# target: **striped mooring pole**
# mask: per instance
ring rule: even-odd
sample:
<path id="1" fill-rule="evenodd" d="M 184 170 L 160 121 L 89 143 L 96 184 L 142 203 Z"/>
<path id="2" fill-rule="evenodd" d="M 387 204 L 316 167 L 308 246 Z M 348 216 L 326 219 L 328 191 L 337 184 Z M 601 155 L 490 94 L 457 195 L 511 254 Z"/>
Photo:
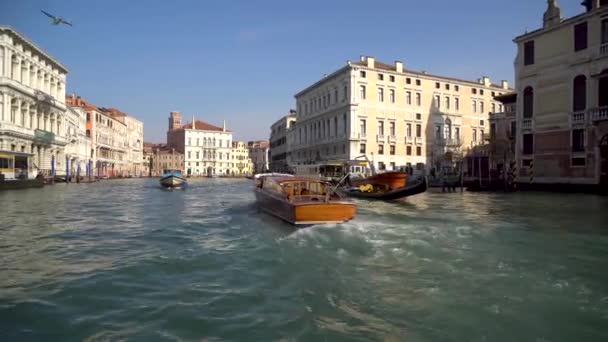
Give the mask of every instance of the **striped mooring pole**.
<path id="1" fill-rule="evenodd" d="M 529 180 L 531 185 L 534 181 L 534 160 L 532 160 L 531 159 L 529 168 L 530 174 L 530 178 Z"/>
<path id="2" fill-rule="evenodd" d="M 512 185 L 515 190 L 517 187 L 517 176 L 518 178 L 517 169 L 517 163 L 514 163 L 512 171 L 513 184 Z"/>

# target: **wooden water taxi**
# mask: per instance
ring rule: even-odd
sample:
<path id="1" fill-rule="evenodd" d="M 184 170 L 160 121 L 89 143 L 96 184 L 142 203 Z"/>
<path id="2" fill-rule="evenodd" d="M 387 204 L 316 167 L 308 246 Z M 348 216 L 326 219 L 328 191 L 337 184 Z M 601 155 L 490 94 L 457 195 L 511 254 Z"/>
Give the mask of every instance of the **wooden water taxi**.
<path id="1" fill-rule="evenodd" d="M 334 191 L 334 187 L 328 182 L 312 179 L 284 175 L 282 176 L 265 176 L 257 177 L 256 181 L 255 194 L 258 205 L 262 210 L 287 222 L 296 225 L 308 225 L 324 223 L 342 223 L 350 220 L 355 216 L 356 210 L 355 204 L 345 199 L 338 193 Z"/>
<path id="2" fill-rule="evenodd" d="M 163 174 L 160 180 L 161 185 L 168 188 L 177 187 L 183 187 L 188 184 L 186 180 L 182 175 L 181 171 L 177 170 L 170 170 L 168 169 L 163 171 Z"/>

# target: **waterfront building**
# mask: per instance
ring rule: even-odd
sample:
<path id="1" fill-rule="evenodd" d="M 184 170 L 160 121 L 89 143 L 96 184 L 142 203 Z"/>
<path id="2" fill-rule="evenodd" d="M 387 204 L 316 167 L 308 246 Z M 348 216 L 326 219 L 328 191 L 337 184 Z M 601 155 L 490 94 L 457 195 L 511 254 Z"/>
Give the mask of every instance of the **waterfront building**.
<path id="1" fill-rule="evenodd" d="M 111 108 L 103 108 L 103 111 L 121 122 L 126 126 L 127 132 L 126 140 L 127 140 L 126 152 L 127 164 L 127 175 L 132 176 L 140 176 L 144 173 L 142 167 L 143 169 L 143 122 L 117 109 Z"/>
<path id="2" fill-rule="evenodd" d="M 295 124 L 296 118 L 296 111 L 291 109 L 289 113 L 275 122 L 271 127 L 268 157 L 269 161 L 269 169 L 273 172 L 289 172 L 288 163 L 288 155 L 290 151 L 288 144 L 288 133 L 291 127 Z"/>
<path id="3" fill-rule="evenodd" d="M 66 138 L 66 106 L 64 102 L 67 68 L 54 58 L 38 47 L 30 40 L 11 28 L 0 26 L 0 152 L 2 156 L 0 163 L 4 164 L 1 170 L 5 178 L 14 178 L 18 177 L 33 178 L 40 172 L 49 175 L 54 168 L 59 173 L 65 169 L 65 148 L 68 142 Z"/>
<path id="4" fill-rule="evenodd" d="M 253 175 L 255 166 L 250 157 L 250 149 L 247 143 L 240 141 L 232 141 L 231 166 L 231 174 L 234 176 L 244 176 Z"/>
<path id="5" fill-rule="evenodd" d="M 465 150 L 482 143 L 488 130 L 489 111 L 503 105 L 493 97 L 511 91 L 506 81 L 494 85 L 487 76 L 475 81 L 469 81 L 406 69 L 400 60 L 390 65 L 376 61 L 374 57 L 363 56 L 356 62 L 347 61 L 346 65 L 296 94 L 296 124 L 291 135 L 292 140 L 290 160 L 292 164 L 313 164 L 321 161 L 351 159 L 365 154 L 379 170 L 397 169 L 402 166 L 412 166 L 436 168 L 454 164 L 455 159 L 460 158 Z"/>
<path id="6" fill-rule="evenodd" d="M 212 125 L 203 121 L 193 119 L 190 123 L 182 126 L 182 119 L 179 112 L 171 112 L 169 119 L 169 129 L 167 132 L 167 143 L 169 147 L 174 148 L 178 151 L 184 153 L 185 170 L 188 176 L 227 175 L 231 173 L 231 159 L 230 154 L 232 150 L 232 132 L 226 129 L 225 121 L 222 127 Z"/>
<path id="7" fill-rule="evenodd" d="M 169 147 L 165 145 L 158 145 L 154 147 L 154 152 L 152 158 L 152 172 L 151 170 L 153 176 L 160 176 L 163 174 L 163 170 L 169 169 L 178 170 L 184 170 L 184 154 L 176 149 Z"/>
<path id="8" fill-rule="evenodd" d="M 65 98 L 66 104 L 74 109 L 83 111 L 86 116 L 86 125 L 85 136 L 91 139 L 91 147 L 88 157 L 90 162 L 87 171 L 87 175 L 106 177 L 121 177 L 134 175 L 134 164 L 141 169 L 142 157 L 131 152 L 134 150 L 139 153 L 140 148 L 131 146 L 132 137 L 127 126 L 127 122 L 134 122 L 133 127 L 140 127 L 143 131 L 143 125 L 139 126 L 142 122 L 115 109 L 110 109 L 96 106 L 77 95 L 73 94 Z M 133 134 L 143 141 L 143 133 L 136 128 Z"/>
<path id="9" fill-rule="evenodd" d="M 85 176 L 86 174 L 88 160 L 90 159 L 90 152 L 93 147 L 91 137 L 86 135 L 86 116 L 87 114 L 83 107 L 77 107 L 67 106 L 66 117 L 66 135 L 67 143 L 65 147 L 65 151 L 67 170 L 71 176 Z"/>
<path id="10" fill-rule="evenodd" d="M 269 171 L 269 142 L 265 140 L 263 141 L 249 141 L 247 145 L 248 145 L 249 157 L 252 161 L 254 166 L 252 171 L 255 173 L 263 173 Z"/>
<path id="11" fill-rule="evenodd" d="M 543 27 L 514 38 L 518 51 L 515 64 L 517 96 L 517 139 L 516 156 L 519 169 L 519 183 L 572 185 L 608 188 L 608 0 L 584 0 L 585 12 L 563 20 L 558 4 L 554 0 L 550 0 L 543 17 Z"/>
<path id="12" fill-rule="evenodd" d="M 503 104 L 499 107 L 503 110 L 490 113 L 489 124 L 490 122 L 489 148 L 490 169 L 507 171 L 512 168 L 515 161 L 516 114 L 516 104 L 517 94 L 514 92 L 501 95 L 495 97 L 496 100 Z"/>
<path id="13" fill-rule="evenodd" d="M 143 145 L 143 158 L 144 162 L 143 164 L 144 172 L 144 176 L 149 176 L 147 177 L 156 176 L 153 172 L 153 164 L 155 149 L 160 146 L 160 144 L 148 143 L 144 142 Z"/>

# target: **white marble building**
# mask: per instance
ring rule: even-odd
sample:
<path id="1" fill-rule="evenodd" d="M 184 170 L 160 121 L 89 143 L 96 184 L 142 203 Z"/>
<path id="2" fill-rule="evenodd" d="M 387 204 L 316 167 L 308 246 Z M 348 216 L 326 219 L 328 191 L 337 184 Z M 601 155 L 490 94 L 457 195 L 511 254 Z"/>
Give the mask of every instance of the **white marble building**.
<path id="1" fill-rule="evenodd" d="M 14 168 L 29 178 L 34 178 L 39 171 L 49 174 L 53 157 L 56 162 L 55 166 L 58 171 L 65 170 L 65 159 L 64 150 L 67 143 L 65 126 L 66 118 L 65 92 L 67 68 L 55 59 L 39 48 L 31 41 L 11 28 L 0 25 L 0 150 L 3 154 L 14 158 Z"/>

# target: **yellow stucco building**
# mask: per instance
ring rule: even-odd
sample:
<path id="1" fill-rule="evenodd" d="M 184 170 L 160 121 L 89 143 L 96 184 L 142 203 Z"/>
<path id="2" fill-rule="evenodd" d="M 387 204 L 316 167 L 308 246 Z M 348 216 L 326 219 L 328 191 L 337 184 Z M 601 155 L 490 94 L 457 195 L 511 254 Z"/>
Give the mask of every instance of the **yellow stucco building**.
<path id="1" fill-rule="evenodd" d="M 608 0 L 590 0 L 583 2 L 585 9 L 583 13 L 564 20 L 556 0 L 549 0 L 543 19 L 543 27 L 515 38 L 518 49 L 515 66 L 516 72 L 517 104 L 517 138 L 516 157 L 519 169 L 519 182 L 525 184 L 575 184 L 608 189 Z"/>
<path id="2" fill-rule="evenodd" d="M 254 170 L 254 166 L 252 161 L 249 156 L 249 150 L 247 142 L 239 141 L 232 141 L 232 149 L 230 165 L 231 167 L 231 175 L 236 176 L 248 176 L 253 174 Z"/>
<path id="3" fill-rule="evenodd" d="M 494 85 L 487 76 L 475 81 L 469 81 L 406 69 L 402 62 L 397 61 L 392 64 L 381 63 L 371 56 L 362 56 L 359 61 L 351 62 L 296 94 L 297 108 L 297 120 L 290 132 L 290 160 L 292 165 L 312 164 L 328 160 L 352 159 L 365 154 L 379 170 L 389 170 L 408 165 L 429 169 L 452 164 L 454 159 L 470 148 L 482 143 L 489 132 L 489 113 L 501 109 L 502 104 L 493 97 L 511 91 L 506 80 Z"/>

